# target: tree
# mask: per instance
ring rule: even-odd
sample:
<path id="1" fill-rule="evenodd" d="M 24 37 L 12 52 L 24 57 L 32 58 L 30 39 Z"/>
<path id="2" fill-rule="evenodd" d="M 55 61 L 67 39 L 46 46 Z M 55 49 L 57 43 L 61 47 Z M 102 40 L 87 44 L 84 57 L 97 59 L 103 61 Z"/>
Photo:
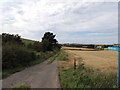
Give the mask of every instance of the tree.
<path id="1" fill-rule="evenodd" d="M 41 42 L 37 41 L 36 40 L 33 44 L 33 46 L 32 46 L 34 50 L 38 52 L 42 51 L 42 46 Z"/>
<path id="2" fill-rule="evenodd" d="M 14 44 L 12 43 L 20 45 L 24 45 L 24 44 L 21 39 L 21 38 L 18 34 L 14 35 L 12 34 L 2 33 L 2 45 L 9 44 Z"/>
<path id="3" fill-rule="evenodd" d="M 43 51 L 54 51 L 52 50 L 58 46 L 58 42 L 55 38 L 56 35 L 52 35 L 54 34 L 50 32 L 46 32 L 43 37 L 42 40 L 42 45 Z"/>

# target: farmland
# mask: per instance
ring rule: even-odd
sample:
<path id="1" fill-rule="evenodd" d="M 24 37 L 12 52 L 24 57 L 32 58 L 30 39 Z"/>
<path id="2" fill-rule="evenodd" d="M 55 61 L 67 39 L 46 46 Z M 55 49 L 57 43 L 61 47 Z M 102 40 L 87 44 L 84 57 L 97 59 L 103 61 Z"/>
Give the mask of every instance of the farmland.
<path id="1" fill-rule="evenodd" d="M 117 54 L 118 56 L 117 52 L 113 51 L 109 51 L 105 49 L 106 50 L 99 50 L 99 51 L 92 49 L 84 48 L 66 47 L 62 47 L 61 53 L 59 54 L 58 59 L 58 65 L 59 73 L 60 83 L 62 88 L 116 88 L 117 76 L 117 60 L 118 62 Z M 73 63 L 76 62 L 76 65 Z M 75 66 L 76 68 L 76 69 L 74 68 Z"/>
<path id="2" fill-rule="evenodd" d="M 76 58 L 78 61 L 80 57 L 81 59 L 82 57 L 82 60 L 84 63 L 86 67 L 90 67 L 98 69 L 102 70 L 100 71 L 112 72 L 116 73 L 117 71 L 118 57 L 118 53 L 115 51 L 104 50 L 98 51 L 94 51 L 94 49 L 82 48 L 74 48 L 64 47 L 61 49 L 65 49 L 66 53 L 70 54 L 70 57 L 71 55 L 73 59 L 73 57 Z M 69 50 L 70 49 L 72 50 Z M 79 50 L 80 49 L 82 50 Z"/>

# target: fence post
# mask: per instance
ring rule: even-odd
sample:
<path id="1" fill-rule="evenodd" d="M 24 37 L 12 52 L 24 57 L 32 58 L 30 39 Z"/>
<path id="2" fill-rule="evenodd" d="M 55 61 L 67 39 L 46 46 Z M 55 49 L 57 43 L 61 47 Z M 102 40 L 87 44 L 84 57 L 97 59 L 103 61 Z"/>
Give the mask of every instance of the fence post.
<path id="1" fill-rule="evenodd" d="M 76 59 L 74 59 L 74 70 L 76 70 Z"/>

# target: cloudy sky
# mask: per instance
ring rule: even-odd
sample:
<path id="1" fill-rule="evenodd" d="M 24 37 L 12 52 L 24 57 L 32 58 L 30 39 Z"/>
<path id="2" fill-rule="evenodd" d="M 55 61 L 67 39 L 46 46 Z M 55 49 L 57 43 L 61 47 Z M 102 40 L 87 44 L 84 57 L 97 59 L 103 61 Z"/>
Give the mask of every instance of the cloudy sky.
<path id="1" fill-rule="evenodd" d="M 60 44 L 61 43 L 77 43 L 88 44 L 92 43 L 99 44 L 111 44 L 118 43 L 118 3 L 112 0 L 108 2 L 109 1 L 102 0 L 100 3 L 98 0 L 94 0 L 90 2 L 87 2 L 91 0 L 1 0 L 0 3 L 0 11 L 1 9 L 0 16 L 0 26 L 1 30 L 0 33 L 6 33 L 17 34 L 21 35 L 21 37 L 34 40 L 40 41 L 45 32 L 50 31 L 57 35 L 56 36 L 56 37 Z"/>

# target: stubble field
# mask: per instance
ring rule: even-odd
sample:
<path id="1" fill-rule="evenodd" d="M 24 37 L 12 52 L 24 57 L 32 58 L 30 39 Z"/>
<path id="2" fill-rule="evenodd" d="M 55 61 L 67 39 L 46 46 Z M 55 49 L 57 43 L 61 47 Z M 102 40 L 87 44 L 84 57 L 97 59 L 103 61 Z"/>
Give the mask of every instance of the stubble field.
<path id="1" fill-rule="evenodd" d="M 105 72 L 103 71 L 108 72 L 117 73 L 118 63 L 118 53 L 115 51 L 104 50 L 98 51 L 93 50 L 95 49 L 82 48 L 66 47 L 62 47 L 62 49 L 64 49 L 66 53 L 68 53 L 70 55 L 71 59 L 71 63 L 73 63 L 73 60 L 76 59 L 78 63 L 81 58 L 83 63 L 84 63 L 85 67 L 91 67 L 89 68 L 100 69 L 98 70 Z"/>

